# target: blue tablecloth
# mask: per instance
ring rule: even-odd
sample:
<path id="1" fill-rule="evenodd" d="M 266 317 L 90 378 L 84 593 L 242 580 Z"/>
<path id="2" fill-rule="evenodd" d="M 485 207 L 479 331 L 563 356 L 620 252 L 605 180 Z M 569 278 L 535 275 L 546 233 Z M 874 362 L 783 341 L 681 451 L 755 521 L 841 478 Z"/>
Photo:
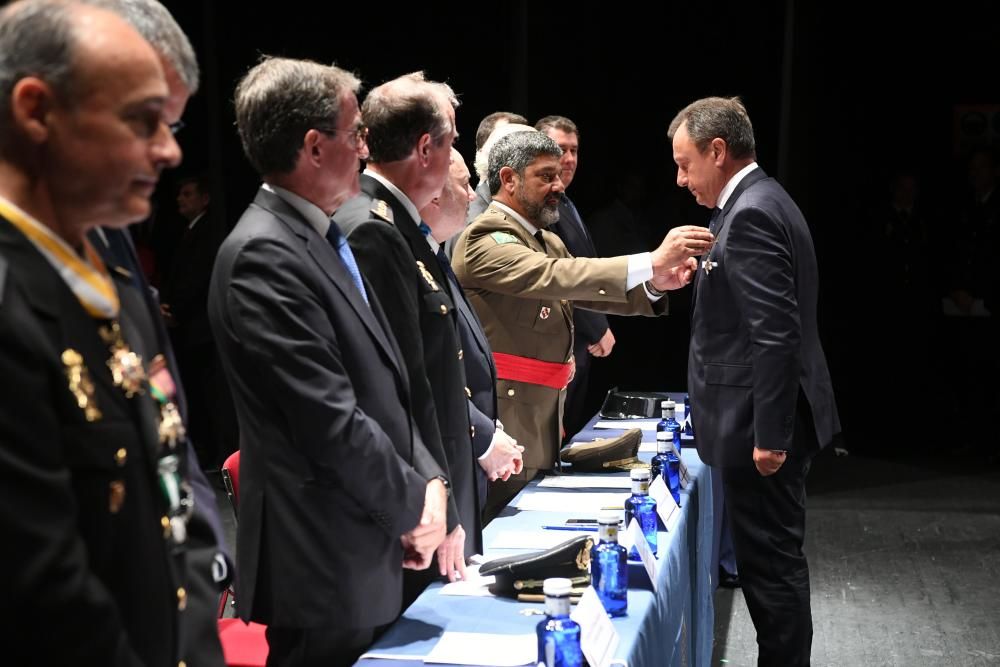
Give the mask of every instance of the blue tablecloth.
<path id="1" fill-rule="evenodd" d="M 621 640 L 615 657 L 630 667 L 670 665 L 710 665 L 714 614 L 711 575 L 713 528 L 713 500 L 711 475 L 692 446 L 681 453 L 693 481 L 682 493 L 680 518 L 670 533 L 659 533 L 659 564 L 657 593 L 652 593 L 640 565 L 630 565 L 630 582 L 636 579 L 643 588 L 629 588 L 627 616 L 612 620 Z M 522 603 L 501 598 L 443 596 L 439 594 L 440 584 L 434 584 L 424 592 L 370 650 L 400 656 L 415 656 L 409 664 L 422 664 L 416 657 L 427 655 L 445 630 L 502 634 L 523 634 L 533 632 L 541 617 L 521 615 L 518 611 L 528 607 L 541 608 L 541 604 Z M 518 551 L 490 549 L 490 544 L 501 531 L 541 530 L 540 526 L 559 524 L 580 513 L 520 511 L 513 508 L 517 498 L 484 531 L 485 557 L 489 559 L 513 554 Z M 574 440 L 615 436 L 629 428 L 629 420 L 621 420 L 621 430 L 594 429 L 595 417 Z M 357 663 L 362 667 L 401 666 L 400 660 L 365 659 Z M 535 481 L 523 490 L 522 495 L 559 489 L 539 489 Z M 643 442 L 655 442 L 655 430 L 644 430 Z M 640 452 L 640 458 L 648 461 L 652 454 Z M 580 533 L 566 532 L 566 540 Z"/>

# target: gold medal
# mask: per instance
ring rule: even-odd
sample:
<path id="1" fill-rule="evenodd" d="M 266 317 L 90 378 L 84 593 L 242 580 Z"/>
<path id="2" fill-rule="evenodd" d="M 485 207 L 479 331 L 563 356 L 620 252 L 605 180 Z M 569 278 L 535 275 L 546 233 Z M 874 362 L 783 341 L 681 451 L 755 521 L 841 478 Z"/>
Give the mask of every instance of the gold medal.
<path id="1" fill-rule="evenodd" d="M 123 390 L 127 398 L 132 398 L 135 394 L 144 394 L 144 385 L 146 381 L 146 373 L 140 356 L 131 350 L 123 339 L 119 325 L 117 321 L 112 321 L 109 327 L 104 326 L 100 327 L 99 332 L 104 342 L 110 346 L 111 358 L 106 362 L 111 372 L 114 384 Z"/>
<path id="2" fill-rule="evenodd" d="M 161 405 L 160 421 L 158 430 L 159 434 L 159 440 L 161 444 L 166 444 L 171 450 L 175 448 L 178 442 L 184 438 L 186 431 L 181 417 L 179 411 L 174 403 L 169 402 Z"/>
<path id="3" fill-rule="evenodd" d="M 72 348 L 68 348 L 61 354 L 61 359 L 65 367 L 69 390 L 73 395 L 78 406 L 83 410 L 86 421 L 93 422 L 101 418 L 103 413 L 97 407 L 94 393 L 95 388 L 80 354 Z"/>

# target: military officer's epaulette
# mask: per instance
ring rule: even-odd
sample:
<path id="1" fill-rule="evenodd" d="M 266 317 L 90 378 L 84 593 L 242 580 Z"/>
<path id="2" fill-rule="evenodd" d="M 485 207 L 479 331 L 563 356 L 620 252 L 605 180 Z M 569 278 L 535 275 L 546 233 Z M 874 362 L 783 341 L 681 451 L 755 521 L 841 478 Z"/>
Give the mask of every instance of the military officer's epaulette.
<path id="1" fill-rule="evenodd" d="M 498 244 L 515 243 L 525 245 L 515 236 L 507 232 L 499 231 L 495 231 L 490 234 L 490 237 Z"/>
<path id="2" fill-rule="evenodd" d="M 393 213 L 386 201 L 379 199 L 374 199 L 369 212 L 391 224 L 394 224 Z"/>

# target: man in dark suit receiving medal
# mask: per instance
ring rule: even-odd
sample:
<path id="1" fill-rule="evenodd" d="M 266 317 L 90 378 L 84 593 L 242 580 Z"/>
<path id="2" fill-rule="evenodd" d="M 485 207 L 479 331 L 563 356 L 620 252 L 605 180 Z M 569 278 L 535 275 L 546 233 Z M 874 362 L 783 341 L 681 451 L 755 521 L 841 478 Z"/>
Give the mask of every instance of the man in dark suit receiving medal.
<path id="1" fill-rule="evenodd" d="M 702 258 L 695 279 L 688 380 L 698 451 L 704 462 L 721 469 L 737 564 L 747 606 L 757 631 L 760 665 L 809 665 L 812 635 L 809 576 L 803 545 L 805 526 L 805 480 L 812 456 L 841 430 L 817 325 L 818 268 L 812 239 L 804 216 L 785 190 L 756 164 L 754 131 L 743 104 L 737 99 L 713 98 L 700 99 L 679 112 L 669 127 L 674 159 L 678 166 L 677 184 L 690 190 L 700 205 L 713 209 L 711 228 L 717 242 Z"/>
<path id="2" fill-rule="evenodd" d="M 6 497 L 0 520 L 6 543 L 0 562 L 6 576 L 0 595 L 0 615 L 5 659 L 14 664 L 176 665 L 188 656 L 181 637 L 188 603 L 186 559 L 194 504 L 187 447 L 173 379 L 148 327 L 148 309 L 128 276 L 108 270 L 86 235 L 98 225 L 121 228 L 150 214 L 149 198 L 161 170 L 177 164 L 181 155 L 167 125 L 168 88 L 157 53 L 126 22 L 108 11 L 71 3 L 25 0 L 0 12 L 0 282 L 0 374 L 0 478 Z"/>

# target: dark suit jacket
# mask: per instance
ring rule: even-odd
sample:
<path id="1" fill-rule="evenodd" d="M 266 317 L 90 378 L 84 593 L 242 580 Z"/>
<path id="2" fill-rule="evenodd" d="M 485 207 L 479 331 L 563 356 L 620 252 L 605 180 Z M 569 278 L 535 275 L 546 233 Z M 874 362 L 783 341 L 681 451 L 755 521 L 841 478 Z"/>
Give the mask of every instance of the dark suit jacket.
<path id="1" fill-rule="evenodd" d="M 216 255 L 224 236 L 222 225 L 210 207 L 192 229 L 185 228 L 173 253 L 170 269 L 161 287 L 159 299 L 170 307 L 176 326 L 171 332 L 178 347 L 184 349 L 213 344 L 207 313 L 207 304 L 210 280 Z"/>
<path id="2" fill-rule="evenodd" d="M 226 543 L 216 503 L 215 493 L 204 474 L 189 438 L 185 443 L 189 465 L 189 478 L 194 494 L 194 511 L 188 525 L 188 540 L 186 546 L 188 571 L 187 580 L 188 603 L 182 618 L 184 625 L 182 654 L 188 667 L 221 664 L 223 657 L 216 624 L 219 596 L 232 577 L 233 560 Z M 143 274 L 129 232 L 119 229 L 103 229 L 90 231 L 87 236 L 113 275 L 118 279 L 119 292 L 134 292 L 135 300 L 143 304 L 145 312 L 137 310 L 136 321 L 145 321 L 144 328 L 153 334 L 150 342 L 165 358 L 177 392 L 174 400 L 186 424 L 187 412 L 184 390 L 171 342 L 161 316 L 159 305 Z M 225 578 L 221 581 L 215 581 L 218 558 L 225 560 Z"/>
<path id="3" fill-rule="evenodd" d="M 573 257 L 598 257 L 591 237 L 568 197 L 564 196 L 559 205 L 559 220 L 547 229 L 558 235 Z M 574 323 L 574 346 L 577 351 L 577 363 L 580 363 L 580 348 L 584 353 L 584 361 L 586 361 L 586 347 L 599 341 L 609 327 L 607 316 L 602 313 L 574 307 L 573 317 Z"/>
<path id="4" fill-rule="evenodd" d="M 707 276 L 700 268 L 695 278 L 688 380 L 699 453 L 706 463 L 717 466 L 744 466 L 752 464 L 752 447 L 792 451 L 796 404 L 801 389 L 811 408 L 818 444 L 823 447 L 841 430 L 830 377 L 817 330 L 818 269 L 811 235 L 802 213 L 782 187 L 758 168 L 742 179 L 723 209 L 721 222 L 716 224 L 716 244 L 706 258 L 718 264 Z"/>
<path id="5" fill-rule="evenodd" d="M 366 305 L 334 248 L 282 199 L 262 188 L 220 249 L 209 296 L 209 317 L 233 393 L 241 436 L 241 477 L 236 596 L 239 617 L 289 628 L 365 628 L 388 623 L 401 611 L 401 535 L 416 526 L 422 513 L 427 479 L 441 472 L 424 449 L 409 414 L 409 388 L 398 349 L 388 331 L 377 299 L 369 288 L 370 307 Z"/>
<path id="6" fill-rule="evenodd" d="M 458 327 L 462 346 L 465 374 L 470 394 L 469 416 L 473 431 L 472 445 L 475 458 L 483 456 L 488 450 L 494 436 L 498 414 L 496 391 L 496 369 L 488 339 L 474 310 L 455 280 L 457 289 L 453 290 L 455 304 L 459 314 Z M 481 510 L 484 503 L 488 480 L 485 473 L 479 465 L 475 465 L 477 476 L 477 488 Z"/>
<path id="7" fill-rule="evenodd" d="M 445 276 L 425 237 L 404 207 L 388 189 L 369 175 L 361 175 L 361 194 L 346 203 L 336 212 L 334 219 L 347 238 L 361 270 L 385 307 L 391 330 L 401 345 L 413 391 L 416 417 L 425 441 L 432 441 L 439 434 L 442 450 L 438 462 L 450 471 L 453 506 L 448 529 L 460 522 L 466 532 L 465 554 L 481 553 L 481 525 L 474 457 L 472 452 L 468 397 L 454 306 Z M 375 200 L 385 201 L 391 209 L 392 223 L 373 212 Z"/>
<path id="8" fill-rule="evenodd" d="M 4 584 L 0 585 L 0 624 L 3 628 L 4 660 L 12 664 L 174 665 L 180 660 L 178 589 L 186 586 L 184 549 L 175 549 L 165 537 L 161 522 L 167 508 L 154 476 L 158 449 L 158 411 L 149 393 L 128 398 L 113 382 L 107 365 L 109 349 L 98 334 L 99 323 L 89 316 L 49 262 L 8 222 L 0 218 L 0 377 L 0 482 L 5 498 L 0 511 L 0 526 L 5 541 L 0 556 Z M 146 362 L 153 356 L 148 331 L 142 331 L 142 301 L 124 289 L 120 275 L 115 277 L 121 300 L 120 322 L 126 343 Z M 79 353 L 93 388 L 88 392 L 102 415 L 89 422 L 70 388 L 72 363 L 62 357 L 69 348 Z M 118 509 L 110 501 L 112 485 L 124 484 L 124 500 Z M 186 469 L 186 449 L 178 448 L 181 472 Z"/>

